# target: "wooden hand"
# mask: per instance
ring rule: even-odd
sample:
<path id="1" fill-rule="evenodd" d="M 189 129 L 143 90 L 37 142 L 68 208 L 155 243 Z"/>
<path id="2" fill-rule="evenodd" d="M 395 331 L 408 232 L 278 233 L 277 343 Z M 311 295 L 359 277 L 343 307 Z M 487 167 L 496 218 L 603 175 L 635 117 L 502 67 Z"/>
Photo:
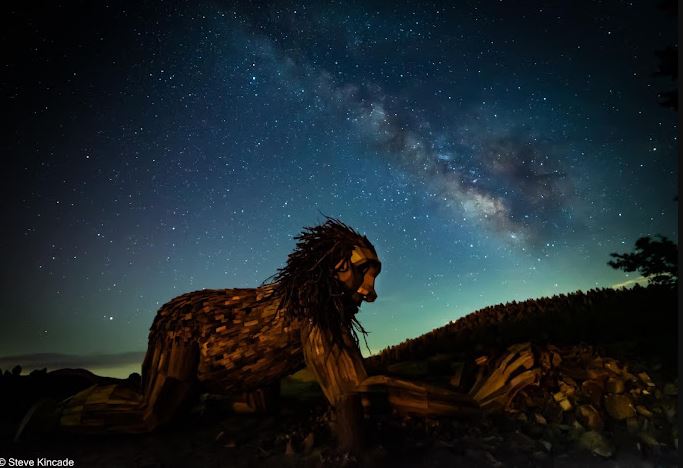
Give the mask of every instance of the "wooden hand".
<path id="1" fill-rule="evenodd" d="M 362 398 L 366 396 L 368 400 L 382 400 L 400 413 L 427 416 L 445 416 L 449 415 L 472 416 L 480 413 L 480 408 L 476 401 L 467 394 L 459 393 L 424 383 L 416 383 L 384 376 L 376 376 L 368 377 L 360 351 L 350 335 L 344 335 L 344 347 L 334 343 L 329 334 L 311 323 L 302 326 L 302 342 L 306 363 L 317 379 L 326 397 L 337 413 L 337 436 L 341 450 L 358 451 L 363 447 L 364 433 Z"/>

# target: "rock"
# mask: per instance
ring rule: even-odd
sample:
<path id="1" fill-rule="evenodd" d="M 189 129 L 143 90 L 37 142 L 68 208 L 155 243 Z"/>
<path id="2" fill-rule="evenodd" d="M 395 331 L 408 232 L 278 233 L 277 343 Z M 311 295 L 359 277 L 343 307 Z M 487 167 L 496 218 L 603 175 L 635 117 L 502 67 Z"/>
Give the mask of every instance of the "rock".
<path id="1" fill-rule="evenodd" d="M 653 416 L 653 413 L 647 409 L 647 408 L 642 405 L 636 405 L 636 409 L 637 413 L 643 416 L 650 418 Z"/>
<path id="2" fill-rule="evenodd" d="M 610 375 L 609 371 L 608 371 L 603 368 L 589 368 L 586 372 L 587 378 L 590 380 L 594 380 L 603 381 L 607 379 Z"/>
<path id="3" fill-rule="evenodd" d="M 584 449 L 605 458 L 608 458 L 612 456 L 614 452 L 614 448 L 608 440 L 600 433 L 596 431 L 587 431 L 580 436 L 579 441 L 579 446 Z"/>
<path id="4" fill-rule="evenodd" d="M 595 380 L 585 380 L 581 386 L 583 394 L 588 397 L 594 405 L 599 406 L 602 400 L 603 390 L 603 385 L 599 382 Z"/>
<path id="5" fill-rule="evenodd" d="M 621 375 L 623 371 L 621 367 L 619 366 L 618 362 L 613 359 L 611 359 L 607 358 L 603 360 L 603 367 L 618 375 Z"/>
<path id="6" fill-rule="evenodd" d="M 569 397 L 573 397 L 576 393 L 576 383 L 572 380 L 574 379 L 568 379 L 573 381 L 570 383 L 569 382 L 565 383 L 564 381 L 560 381 L 560 391 Z"/>
<path id="7" fill-rule="evenodd" d="M 307 454 L 311 452 L 313 448 L 315 440 L 314 432 L 310 432 L 306 437 L 303 442 L 303 453 Z"/>
<path id="8" fill-rule="evenodd" d="M 630 373 L 626 372 L 625 371 L 622 375 L 624 379 L 625 380 L 634 383 L 638 382 L 639 380 L 636 376 Z"/>
<path id="9" fill-rule="evenodd" d="M 592 430 L 600 430 L 604 427 L 604 423 L 602 418 L 597 410 L 593 406 L 589 404 L 585 404 L 578 407 L 576 412 L 577 418 L 582 424 Z"/>
<path id="10" fill-rule="evenodd" d="M 552 444 L 549 442 L 541 439 L 539 442 L 544 448 L 547 452 L 550 452 L 552 449 Z"/>
<path id="11" fill-rule="evenodd" d="M 554 394 L 553 395 L 553 399 L 557 402 L 566 399 L 566 395 L 562 392 L 561 391 Z"/>
<path id="12" fill-rule="evenodd" d="M 631 400 L 628 396 L 621 394 L 609 394 L 605 396 L 605 407 L 609 415 L 616 420 L 622 420 L 634 416 L 636 413 Z"/>
<path id="13" fill-rule="evenodd" d="M 591 358 L 592 351 L 587 349 L 583 352 L 579 352 L 583 361 L 590 361 L 591 367 L 594 368 L 604 368 L 604 362 L 603 358 L 599 356 L 595 356 Z"/>
<path id="14" fill-rule="evenodd" d="M 563 411 L 570 411 L 572 408 L 572 406 L 569 400 L 568 399 L 564 399 L 560 401 L 559 404 Z"/>
<path id="15" fill-rule="evenodd" d="M 547 424 L 547 422 L 544 416 L 538 413 L 534 413 L 534 416 L 535 420 L 538 424 L 545 425 Z"/>
<path id="16" fill-rule="evenodd" d="M 637 374 L 637 375 L 643 383 L 644 383 L 649 387 L 655 387 L 655 385 L 652 381 L 648 374 L 646 372 L 642 372 Z"/>
<path id="17" fill-rule="evenodd" d="M 605 387 L 607 392 L 618 394 L 623 393 L 625 389 L 625 385 L 623 380 L 619 378 L 608 378 Z"/>

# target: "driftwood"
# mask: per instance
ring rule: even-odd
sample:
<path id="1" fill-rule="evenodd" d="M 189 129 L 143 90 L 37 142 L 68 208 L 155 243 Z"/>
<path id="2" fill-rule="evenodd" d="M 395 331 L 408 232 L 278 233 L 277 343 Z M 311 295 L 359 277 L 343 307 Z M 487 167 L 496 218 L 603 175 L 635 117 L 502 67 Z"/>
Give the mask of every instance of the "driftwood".
<path id="1" fill-rule="evenodd" d="M 507 353 L 498 359 L 489 374 L 484 377 L 486 360 L 480 359 L 480 372 L 469 394 L 479 405 L 485 411 L 493 411 L 506 408 L 518 392 L 528 385 L 538 383 L 541 368 L 532 369 L 535 362 L 530 343 L 513 344 L 507 349 Z"/>

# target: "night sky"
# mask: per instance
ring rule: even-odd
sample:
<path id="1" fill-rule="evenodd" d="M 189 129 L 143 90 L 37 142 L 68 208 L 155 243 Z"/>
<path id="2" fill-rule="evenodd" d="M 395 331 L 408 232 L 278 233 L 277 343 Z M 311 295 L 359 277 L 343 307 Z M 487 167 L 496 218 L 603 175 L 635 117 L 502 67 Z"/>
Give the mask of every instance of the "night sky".
<path id="1" fill-rule="evenodd" d="M 659 63 L 654 51 L 676 43 L 676 21 L 651 2 L 507 2 L 275 2 L 277 6 L 259 8 L 231 3 L 47 2 L 34 11 L 4 8 L 2 40 L 13 48 L 2 60 L 5 127 L 2 149 L 4 171 L 0 355 L 47 352 L 74 353 L 145 351 L 148 331 L 158 307 L 181 293 L 204 288 L 256 287 L 283 265 L 299 231 L 333 216 L 356 228 L 373 242 L 384 265 L 377 282 L 378 301 L 362 306 L 358 319 L 370 332 L 368 343 L 373 351 L 421 334 L 482 307 L 496 303 L 617 285 L 639 278 L 608 267 L 609 253 L 631 251 L 637 237 L 659 233 L 677 239 L 677 113 L 657 103 L 657 93 L 672 87 L 669 79 L 652 76 Z"/>

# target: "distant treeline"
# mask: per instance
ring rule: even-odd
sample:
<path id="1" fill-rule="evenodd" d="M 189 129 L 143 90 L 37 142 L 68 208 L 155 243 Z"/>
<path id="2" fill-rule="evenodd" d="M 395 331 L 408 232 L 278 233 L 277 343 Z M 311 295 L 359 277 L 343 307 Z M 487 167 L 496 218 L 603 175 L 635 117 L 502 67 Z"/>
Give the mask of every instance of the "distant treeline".
<path id="1" fill-rule="evenodd" d="M 633 342 L 636 352 L 652 354 L 671 360 L 665 364 L 674 364 L 677 357 L 677 296 L 675 287 L 652 285 L 645 287 L 636 286 L 630 289 L 601 288 L 528 300 L 521 302 L 514 301 L 484 308 L 421 336 L 384 349 L 377 355 L 366 358 L 369 369 L 383 369 L 390 364 L 403 361 L 424 359 L 439 353 L 455 353 L 472 356 L 485 350 L 500 350 L 514 343 L 529 341 L 539 344 L 566 344 L 583 343 L 601 345 L 618 342 Z"/>

